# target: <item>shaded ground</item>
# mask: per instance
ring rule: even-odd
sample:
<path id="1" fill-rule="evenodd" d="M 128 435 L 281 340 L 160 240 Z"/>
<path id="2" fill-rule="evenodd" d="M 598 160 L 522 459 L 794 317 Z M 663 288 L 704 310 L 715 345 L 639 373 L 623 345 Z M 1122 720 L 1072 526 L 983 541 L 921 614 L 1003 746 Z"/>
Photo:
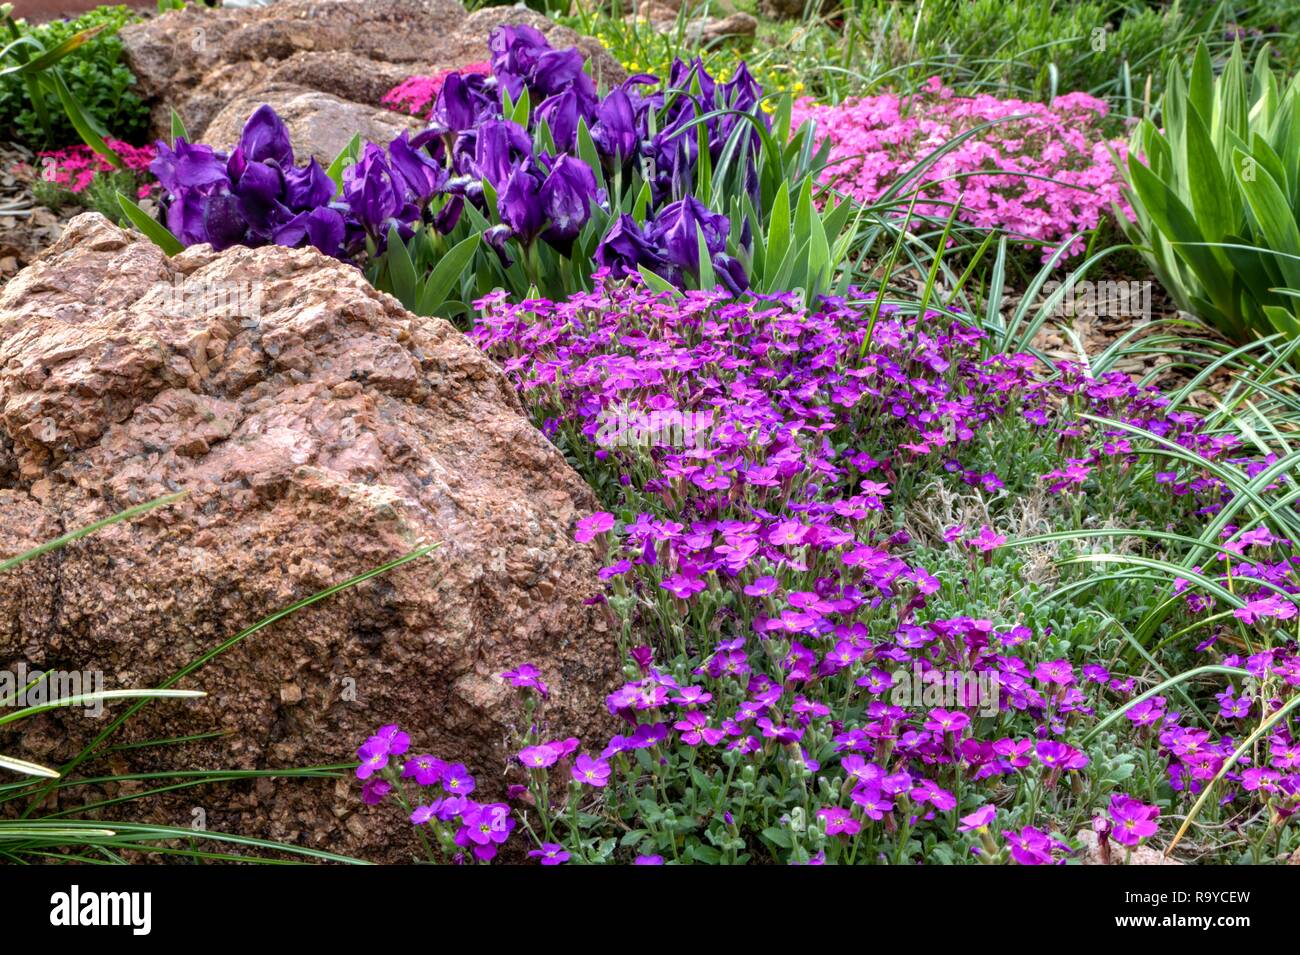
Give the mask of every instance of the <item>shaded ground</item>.
<path id="1" fill-rule="evenodd" d="M 17 19 L 26 19 L 32 22 L 39 22 L 76 16 L 89 11 L 101 4 L 95 0 L 10 0 L 15 7 L 13 16 Z M 112 2 L 119 3 L 141 10 L 157 10 L 156 0 L 112 0 Z"/>
<path id="2" fill-rule="evenodd" d="M 28 150 L 15 144 L 0 142 L 0 286 L 9 280 L 42 249 L 56 239 L 62 227 L 62 218 L 46 208 L 37 204 L 31 194 L 29 172 L 33 157 Z"/>

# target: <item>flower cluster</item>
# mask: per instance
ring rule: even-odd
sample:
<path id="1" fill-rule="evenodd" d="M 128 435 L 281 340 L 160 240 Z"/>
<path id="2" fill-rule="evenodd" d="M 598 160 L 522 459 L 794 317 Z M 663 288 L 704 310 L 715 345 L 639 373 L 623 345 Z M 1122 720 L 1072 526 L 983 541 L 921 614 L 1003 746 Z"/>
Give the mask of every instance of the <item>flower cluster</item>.
<path id="1" fill-rule="evenodd" d="M 458 69 L 447 69 L 431 75 L 421 75 L 410 77 L 387 92 L 381 99 L 382 104 L 390 109 L 426 120 L 430 119 L 432 108 L 447 78 L 453 74 L 488 76 L 491 72 L 491 64 L 485 61 L 467 65 Z"/>
<path id="2" fill-rule="evenodd" d="M 297 167 L 285 128 L 269 106 L 257 110 L 230 155 L 204 145 L 158 143 L 159 155 L 152 167 L 167 192 L 166 223 L 182 243 L 312 245 L 333 256 L 381 250 L 392 227 L 405 239 L 421 221 L 445 235 L 457 228 L 468 202 L 491 223 L 482 234 L 508 266 L 517 247 L 525 258 L 539 239 L 565 257 L 598 208 L 605 224 L 594 260 L 621 274 L 646 268 L 679 285 L 701 274 L 701 254 L 707 255 L 715 275 L 734 292 L 748 285 L 744 267 L 727 250 L 732 227 L 726 215 L 709 210 L 692 194 L 701 147 L 717 162 L 730 145 L 749 191 L 757 198 L 756 132 L 741 113 L 760 115 L 761 89 L 742 68 L 729 83 L 716 83 L 700 63 L 675 63 L 664 89 L 648 92 L 659 80 L 638 74 L 601 97 L 597 92 L 578 49 L 553 50 L 537 30 L 521 25 L 497 27 L 489 38 L 490 64 L 414 79 L 389 92 L 388 103 L 427 116 L 428 126 L 414 136 L 405 133 L 387 145 L 365 143 L 356 162 L 344 169 L 341 193 L 315 160 Z M 635 196 L 642 175 L 649 196 L 638 217 L 624 212 L 623 195 Z M 528 104 L 525 119 L 514 104 Z"/>
<path id="3" fill-rule="evenodd" d="M 363 781 L 362 798 L 368 805 L 378 804 L 392 792 L 402 803 L 412 824 L 431 829 L 434 835 L 433 842 L 420 835 L 431 858 L 462 863 L 470 861 L 490 862 L 515 829 L 516 823 L 507 804 L 499 803 L 482 803 L 469 798 L 476 791 L 476 781 L 463 764 L 449 764 L 429 754 L 406 756 L 410 747 L 410 736 L 393 723 L 382 727 L 357 750 L 359 764 L 355 775 Z"/>
<path id="4" fill-rule="evenodd" d="M 789 295 L 734 302 L 718 294 L 656 295 L 634 283 L 556 302 L 488 300 L 475 337 L 502 365 L 546 429 L 613 497 L 611 508 L 580 519 L 574 537 L 607 553 L 605 600 L 623 626 L 628 679 L 606 701 L 624 729 L 600 741 L 525 739 L 517 757 L 529 776 L 516 811 L 538 813 L 544 830 L 538 859 L 605 861 L 616 851 L 602 824 L 620 832 L 636 861 L 739 861 L 762 854 L 797 863 L 907 861 L 949 846 L 977 861 L 1056 865 L 1072 856 L 1074 843 L 1057 821 L 1098 812 L 1097 835 L 1129 848 L 1159 832 L 1160 802 L 1194 797 L 1218 777 L 1229 787 L 1220 804 L 1287 820 L 1300 804 L 1300 754 L 1294 722 L 1278 722 L 1259 749 L 1227 764 L 1240 745 L 1242 721 L 1279 710 L 1300 685 L 1300 664 L 1290 644 L 1216 661 L 1235 681 L 1221 692 L 1213 727 L 1197 713 L 1176 713 L 1112 661 L 1093 656 L 1082 618 L 1048 617 L 1071 625 L 1075 638 L 1062 640 L 1037 621 L 951 613 L 1002 576 L 1020 574 L 1006 537 L 989 524 L 935 529 L 936 545 L 922 549 L 890 514 L 899 490 L 912 494 L 925 475 L 997 497 L 1011 480 L 983 464 L 981 445 L 1002 448 L 992 460 L 1039 453 L 1045 481 L 1063 458 L 1087 463 L 1087 475 L 1054 490 L 1073 507 L 1112 484 L 1169 498 L 1169 521 L 1225 506 L 1224 466 L 1258 474 L 1267 462 L 1227 457 L 1234 443 L 1123 374 L 1090 377 L 1073 365 L 1046 375 L 1030 356 L 982 353 L 980 332 L 945 312 L 911 317 L 886 304 L 874 325 L 865 306 L 835 299 L 810 312 Z M 1230 528 L 1224 553 L 1233 565 L 1271 578 L 1273 596 L 1247 601 L 1255 639 L 1268 643 L 1278 620 L 1294 619 L 1295 548 L 1262 528 Z M 709 409 L 714 425 L 686 446 L 672 430 L 627 447 L 594 439 L 631 410 Z M 1168 440 L 1220 470 L 1172 462 L 1148 469 L 1122 433 L 1096 419 L 1122 422 Z M 523 665 L 501 676 L 528 698 L 527 726 L 552 690 L 536 666 Z M 1104 715 L 1126 741 L 1126 754 L 1092 731 Z M 1147 802 L 1119 788 L 1136 777 L 1151 789 Z M 557 774 L 570 788 L 567 805 L 550 794 Z M 1193 616 L 1214 605 L 1187 604 Z"/>
<path id="5" fill-rule="evenodd" d="M 157 154 L 150 167 L 165 190 L 165 221 L 169 230 L 185 245 L 209 243 L 219 250 L 236 244 L 255 245 L 273 243 L 294 246 L 309 244 L 330 255 L 340 255 L 350 230 L 345 210 L 333 203 L 337 187 L 314 157 L 304 165 L 296 164 L 287 129 L 272 108 L 263 104 L 248 120 L 234 149 L 229 155 L 202 144 L 190 144 L 181 136 L 171 145 L 159 140 Z"/>
<path id="6" fill-rule="evenodd" d="M 966 132 L 988 123 L 996 123 L 962 141 L 920 174 L 925 186 L 915 212 L 946 219 L 953 204 L 960 203 L 959 221 L 984 229 L 996 229 L 1047 245 L 1044 262 L 1067 237 L 1096 228 L 1113 204 L 1128 213 L 1112 151 L 1123 160 L 1127 145 L 1121 140 L 1107 141 L 1097 127 L 1109 108 L 1104 101 L 1080 92 L 1058 96 L 1050 105 L 986 95 L 958 98 L 934 76 L 912 98 L 886 93 L 823 106 L 805 98 L 795 103 L 794 122 L 816 121 L 819 139 L 831 142 L 831 154 L 821 180 L 864 202 L 872 202 L 933 151 Z M 1081 237 L 1070 246 L 1069 255 L 1082 253 L 1085 243 Z"/>
<path id="7" fill-rule="evenodd" d="M 97 174 L 109 174 L 117 168 L 109 160 L 86 145 L 80 144 L 59 149 L 39 152 L 37 157 L 40 169 L 38 174 L 43 181 L 59 186 L 74 194 L 82 192 L 91 184 Z M 156 153 L 152 146 L 134 147 L 121 141 L 107 140 L 108 144 L 122 160 L 126 169 L 133 172 L 142 172 L 148 169 Z M 143 197 L 151 191 L 151 187 L 142 185 L 139 196 Z"/>

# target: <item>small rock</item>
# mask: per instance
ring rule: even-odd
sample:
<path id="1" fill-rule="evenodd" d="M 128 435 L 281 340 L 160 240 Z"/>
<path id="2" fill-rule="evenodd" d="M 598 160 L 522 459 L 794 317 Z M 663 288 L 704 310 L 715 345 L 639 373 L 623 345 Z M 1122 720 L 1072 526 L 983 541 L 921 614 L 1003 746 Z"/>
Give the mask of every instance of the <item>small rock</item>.
<path id="1" fill-rule="evenodd" d="M 1160 865 L 1185 865 L 1176 859 L 1166 858 L 1161 851 L 1146 845 L 1139 845 L 1128 856 L 1128 864 L 1145 866 Z M 1083 844 L 1086 853 L 1081 862 L 1086 865 L 1106 865 L 1097 834 L 1091 829 L 1079 830 L 1077 837 Z M 1109 846 L 1109 865 L 1125 865 L 1126 848 L 1111 840 Z"/>

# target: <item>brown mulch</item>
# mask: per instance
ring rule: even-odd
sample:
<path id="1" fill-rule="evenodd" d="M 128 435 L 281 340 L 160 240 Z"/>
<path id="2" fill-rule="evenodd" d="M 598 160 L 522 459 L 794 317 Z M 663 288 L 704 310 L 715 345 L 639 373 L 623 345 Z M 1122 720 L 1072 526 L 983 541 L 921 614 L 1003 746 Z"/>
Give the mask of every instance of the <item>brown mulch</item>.
<path id="1" fill-rule="evenodd" d="M 65 219 L 35 201 L 31 191 L 33 156 L 30 151 L 16 144 L 0 142 L 0 285 L 4 284 L 41 251 L 59 237 Z"/>
<path id="2" fill-rule="evenodd" d="M 1130 336 L 1123 346 L 1126 351 L 1111 368 L 1172 393 L 1187 385 L 1201 368 L 1181 367 L 1176 357 L 1141 347 L 1146 338 L 1174 335 L 1212 340 L 1228 346 L 1228 340 L 1212 328 L 1178 309 L 1160 285 L 1152 280 L 1150 317 L 1086 313 L 1066 315 L 1046 322 L 1034 338 L 1033 345 L 1052 359 L 1086 363 L 1103 355 L 1107 349 L 1133 330 L 1136 325 L 1149 325 L 1149 330 Z M 1221 369 L 1209 377 L 1188 399 L 1189 404 L 1201 410 L 1211 410 L 1232 385 L 1234 374 L 1226 369 Z M 1172 346 L 1166 340 L 1157 346 L 1166 350 Z M 1188 345 L 1206 353 L 1208 347 Z"/>
<path id="3" fill-rule="evenodd" d="M 34 23 L 46 22 L 51 20 L 75 17 L 94 9 L 100 5 L 100 0 L 8 0 L 14 4 L 14 19 L 25 19 Z M 156 0 L 112 0 L 113 3 L 121 3 L 143 11 L 156 10 Z"/>

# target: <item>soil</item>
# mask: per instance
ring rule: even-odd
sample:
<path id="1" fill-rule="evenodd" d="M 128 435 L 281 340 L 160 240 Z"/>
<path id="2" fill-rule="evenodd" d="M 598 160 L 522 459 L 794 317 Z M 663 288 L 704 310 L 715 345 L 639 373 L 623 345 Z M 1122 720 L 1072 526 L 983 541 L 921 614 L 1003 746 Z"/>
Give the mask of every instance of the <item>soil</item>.
<path id="1" fill-rule="evenodd" d="M 74 17 L 88 12 L 101 4 L 95 0 L 10 0 L 14 6 L 14 19 L 26 19 L 31 22 L 45 22 L 50 20 Z M 113 2 L 123 4 L 139 10 L 157 10 L 156 0 L 113 0 Z"/>
<path id="2" fill-rule="evenodd" d="M 66 216 L 61 216 L 36 203 L 30 188 L 31 153 L 23 147 L 0 141 L 0 287 L 59 236 Z"/>

